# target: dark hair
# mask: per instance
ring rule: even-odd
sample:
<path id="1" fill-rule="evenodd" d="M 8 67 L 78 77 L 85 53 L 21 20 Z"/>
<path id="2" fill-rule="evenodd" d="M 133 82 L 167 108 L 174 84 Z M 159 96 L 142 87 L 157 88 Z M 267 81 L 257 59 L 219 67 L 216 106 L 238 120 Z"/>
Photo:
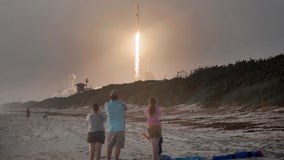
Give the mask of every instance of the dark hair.
<path id="1" fill-rule="evenodd" d="M 153 97 L 151 97 L 151 99 L 150 97 L 148 101 L 149 107 L 149 112 L 150 116 L 153 116 L 156 112 L 156 107 L 157 99 Z"/>
<path id="2" fill-rule="evenodd" d="M 110 99 L 111 97 L 111 100 L 117 100 L 118 99 L 118 95 L 111 95 Z"/>
<path id="3" fill-rule="evenodd" d="M 99 105 L 96 103 L 92 105 L 94 106 L 92 107 L 93 111 L 97 113 L 99 109 Z"/>

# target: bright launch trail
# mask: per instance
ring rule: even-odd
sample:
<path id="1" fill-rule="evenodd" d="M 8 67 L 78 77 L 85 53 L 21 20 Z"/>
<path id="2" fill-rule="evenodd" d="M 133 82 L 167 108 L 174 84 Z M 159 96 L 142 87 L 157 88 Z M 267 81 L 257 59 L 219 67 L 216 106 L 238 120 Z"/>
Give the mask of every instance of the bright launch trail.
<path id="1" fill-rule="evenodd" d="M 135 79 L 138 80 L 139 78 L 139 70 L 140 56 L 139 58 L 140 54 L 139 47 L 140 39 L 140 35 L 139 31 L 137 31 L 135 37 Z"/>
<path id="2" fill-rule="evenodd" d="M 139 80 L 140 74 L 139 75 L 140 67 L 140 39 L 139 24 L 139 4 L 137 0 L 136 18 L 136 27 L 137 31 L 135 37 L 135 80 Z"/>

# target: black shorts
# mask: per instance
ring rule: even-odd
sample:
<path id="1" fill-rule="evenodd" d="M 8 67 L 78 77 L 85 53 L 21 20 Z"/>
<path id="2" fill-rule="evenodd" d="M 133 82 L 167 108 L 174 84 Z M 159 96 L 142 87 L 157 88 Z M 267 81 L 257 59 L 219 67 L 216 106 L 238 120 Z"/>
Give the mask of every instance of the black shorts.
<path id="1" fill-rule="evenodd" d="M 103 131 L 97 131 L 95 132 L 88 132 L 87 141 L 89 143 L 99 143 L 104 144 L 105 140 L 105 132 Z"/>

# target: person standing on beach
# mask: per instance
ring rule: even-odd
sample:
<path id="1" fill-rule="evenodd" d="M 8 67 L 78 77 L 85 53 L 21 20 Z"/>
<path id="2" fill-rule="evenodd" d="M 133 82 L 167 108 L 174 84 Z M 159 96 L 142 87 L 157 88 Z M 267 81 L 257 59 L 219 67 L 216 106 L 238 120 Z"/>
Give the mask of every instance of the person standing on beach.
<path id="1" fill-rule="evenodd" d="M 47 112 L 43 112 L 42 117 L 43 120 L 48 120 L 47 116 Z"/>
<path id="2" fill-rule="evenodd" d="M 114 148 L 114 158 L 115 160 L 119 160 L 119 159 L 121 148 L 124 148 L 125 138 L 125 111 L 127 110 L 126 106 L 122 103 L 118 101 L 119 96 L 116 90 L 112 90 L 110 94 L 110 101 L 105 104 L 105 110 L 107 117 L 107 131 L 106 135 L 107 139 L 107 155 L 105 159 L 110 160 L 113 148 Z"/>
<path id="3" fill-rule="evenodd" d="M 94 104 L 92 108 L 92 113 L 88 114 L 87 117 L 87 121 L 89 125 L 88 130 L 88 134 L 87 141 L 89 144 L 89 159 L 92 160 L 96 157 L 96 160 L 100 160 L 101 152 L 101 148 L 105 141 L 105 135 L 104 126 L 105 116 L 101 113 L 99 111 L 99 106 L 98 104 Z"/>
<path id="4" fill-rule="evenodd" d="M 162 139 L 161 138 L 161 126 L 160 119 L 161 113 L 159 108 L 157 106 L 156 108 L 157 100 L 156 98 L 149 98 L 148 102 L 148 106 L 145 108 L 144 113 L 147 118 L 147 128 L 149 135 L 149 140 L 151 144 L 152 148 L 152 160 L 158 160 L 160 159 L 159 152 L 160 148 L 159 144 Z"/>
<path id="5" fill-rule="evenodd" d="M 26 120 L 28 120 L 30 116 L 30 111 L 29 107 L 27 107 L 26 116 Z"/>

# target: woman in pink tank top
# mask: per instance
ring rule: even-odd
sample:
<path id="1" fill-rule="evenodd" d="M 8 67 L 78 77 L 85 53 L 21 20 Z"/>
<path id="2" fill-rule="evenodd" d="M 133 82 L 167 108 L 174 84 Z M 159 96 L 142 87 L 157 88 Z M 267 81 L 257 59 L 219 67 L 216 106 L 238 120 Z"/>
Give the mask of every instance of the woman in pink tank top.
<path id="1" fill-rule="evenodd" d="M 161 137 L 161 126 L 160 119 L 161 113 L 159 108 L 157 107 L 156 106 L 157 102 L 156 98 L 150 98 L 148 101 L 148 106 L 145 108 L 144 113 L 147 118 L 147 128 L 149 135 L 150 138 L 149 139 L 151 143 L 152 149 L 152 160 L 159 160 L 159 141 Z"/>

